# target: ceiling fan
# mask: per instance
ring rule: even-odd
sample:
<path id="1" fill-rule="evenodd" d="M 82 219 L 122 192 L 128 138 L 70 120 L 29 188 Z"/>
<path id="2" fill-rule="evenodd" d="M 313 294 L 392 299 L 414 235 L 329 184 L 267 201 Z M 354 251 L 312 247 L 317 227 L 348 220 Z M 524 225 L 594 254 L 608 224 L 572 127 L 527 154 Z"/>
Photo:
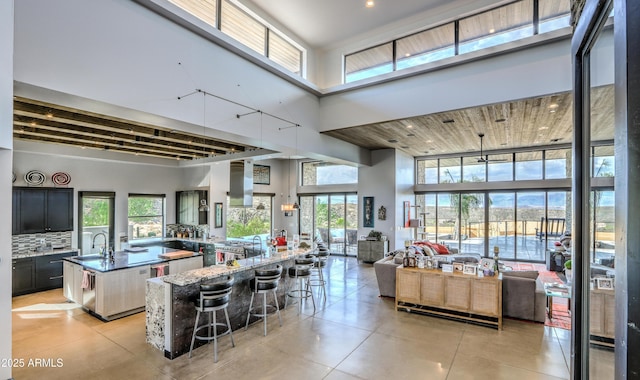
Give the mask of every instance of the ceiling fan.
<path id="1" fill-rule="evenodd" d="M 485 135 L 483 132 L 477 134 L 480 139 L 480 155 L 477 161 L 478 163 L 497 162 L 502 162 L 507 161 L 503 159 L 493 160 L 491 160 L 487 159 L 485 155 L 483 153 L 483 139 Z"/>

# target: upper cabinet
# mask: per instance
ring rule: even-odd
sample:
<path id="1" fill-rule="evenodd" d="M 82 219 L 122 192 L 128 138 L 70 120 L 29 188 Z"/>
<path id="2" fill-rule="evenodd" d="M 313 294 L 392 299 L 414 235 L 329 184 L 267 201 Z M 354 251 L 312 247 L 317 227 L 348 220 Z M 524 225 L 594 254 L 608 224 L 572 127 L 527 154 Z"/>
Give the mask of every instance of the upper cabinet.
<path id="1" fill-rule="evenodd" d="M 12 234 L 31 234 L 36 233 L 69 231 L 73 230 L 73 188 L 47 188 L 13 187 L 13 207 L 12 214 L 14 219 L 12 225 Z"/>
<path id="2" fill-rule="evenodd" d="M 208 205 L 208 192 L 205 190 L 192 190 L 190 191 L 180 191 L 176 192 L 176 223 L 178 224 L 199 225 L 208 223 L 208 212 L 199 210 L 201 200 L 206 200 Z"/>

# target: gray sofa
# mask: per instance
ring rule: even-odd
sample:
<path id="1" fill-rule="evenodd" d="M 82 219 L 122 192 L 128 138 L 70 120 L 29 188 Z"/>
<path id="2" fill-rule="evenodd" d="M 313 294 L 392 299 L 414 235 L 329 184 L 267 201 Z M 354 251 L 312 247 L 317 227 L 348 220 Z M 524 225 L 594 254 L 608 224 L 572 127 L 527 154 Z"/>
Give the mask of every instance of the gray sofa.
<path id="1" fill-rule="evenodd" d="M 502 271 L 503 312 L 503 316 L 535 321 L 544 323 L 546 312 L 546 296 L 544 290 L 543 284 L 538 277 L 538 271 Z"/>
<path id="2" fill-rule="evenodd" d="M 503 316 L 529 320 L 540 322 L 544 322 L 546 313 L 546 298 L 542 282 L 538 278 L 538 271 L 506 271 L 501 274 L 503 274 Z M 378 284 L 380 296 L 389 297 L 396 297 L 396 268 L 402 265 L 402 260 L 391 255 L 379 260 L 374 263 L 374 268 Z M 469 261 L 470 256 L 462 254 L 450 255 L 451 262 L 458 260 L 465 261 Z"/>

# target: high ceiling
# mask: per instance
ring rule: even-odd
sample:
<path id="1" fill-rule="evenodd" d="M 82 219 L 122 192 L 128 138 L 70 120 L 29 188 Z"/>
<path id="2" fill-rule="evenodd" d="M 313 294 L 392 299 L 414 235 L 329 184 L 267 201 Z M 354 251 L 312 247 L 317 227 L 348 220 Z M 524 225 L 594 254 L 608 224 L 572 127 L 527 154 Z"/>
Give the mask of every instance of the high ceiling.
<path id="1" fill-rule="evenodd" d="M 483 147 L 485 151 L 511 149 L 528 146 L 543 146 L 571 142 L 572 120 L 572 101 L 570 92 L 548 96 L 412 117 L 398 120 L 385 120 L 372 124 L 351 127 L 323 132 L 328 135 L 368 149 L 395 148 L 414 156 L 437 155 L 480 151 L 479 133 L 485 133 Z M 104 115 L 23 98 L 16 97 L 14 104 L 14 138 L 18 139 L 127 153 L 137 155 L 186 160 L 202 157 L 255 150 L 256 147 L 112 117 Z M 255 4 L 313 46 L 325 46 L 366 32 L 378 26 L 392 24 L 416 14 L 450 3 L 446 0 L 377 0 L 375 8 L 366 8 L 363 0 L 328 0 L 313 2 L 294 0 L 251 0 Z M 601 111 L 594 113 L 594 124 L 600 126 L 594 132 L 593 140 L 613 140 L 613 88 L 609 86 L 594 90 L 594 103 Z M 455 4 L 471 3 L 461 0 Z"/>
<path id="2" fill-rule="evenodd" d="M 449 0 L 376 0 L 374 7 L 368 9 L 365 5 L 365 0 L 331 0 L 311 1 L 289 0 L 248 0 L 257 6 L 297 35 L 314 48 L 322 48 L 361 34 L 365 33 L 381 26 L 388 25 L 451 2 Z"/>

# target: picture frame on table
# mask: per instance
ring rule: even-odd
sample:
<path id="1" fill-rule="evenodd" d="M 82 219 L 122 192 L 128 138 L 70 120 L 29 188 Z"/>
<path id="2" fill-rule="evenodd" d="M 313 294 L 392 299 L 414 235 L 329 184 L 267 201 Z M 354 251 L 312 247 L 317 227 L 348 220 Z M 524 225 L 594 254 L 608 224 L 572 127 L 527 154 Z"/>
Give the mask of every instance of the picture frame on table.
<path id="1" fill-rule="evenodd" d="M 259 184 L 270 185 L 270 166 L 265 165 L 261 165 L 253 164 L 253 184 Z"/>
<path id="2" fill-rule="evenodd" d="M 464 266 L 464 264 L 459 262 L 454 262 L 453 264 L 454 272 L 463 272 Z"/>
<path id="3" fill-rule="evenodd" d="M 374 228 L 374 197 L 363 197 L 363 227 L 368 228 Z"/>
<path id="4" fill-rule="evenodd" d="M 454 272 L 454 268 L 453 264 L 448 264 L 444 263 L 440 266 L 442 267 L 442 272 L 447 273 L 452 273 Z"/>
<path id="5" fill-rule="evenodd" d="M 598 289 L 609 290 L 613 290 L 614 288 L 614 283 L 613 278 L 599 277 L 597 278 L 596 279 L 596 288 Z"/>
<path id="6" fill-rule="evenodd" d="M 463 268 L 463 274 L 468 275 L 477 275 L 477 266 L 475 265 L 465 264 Z"/>
<path id="7" fill-rule="evenodd" d="M 214 228 L 222 228 L 223 226 L 223 204 L 218 202 L 214 204 Z"/>
<path id="8" fill-rule="evenodd" d="M 486 258 L 482 258 L 480 263 L 483 270 L 484 269 L 491 269 L 491 271 L 494 267 L 495 261 L 494 259 Z"/>

